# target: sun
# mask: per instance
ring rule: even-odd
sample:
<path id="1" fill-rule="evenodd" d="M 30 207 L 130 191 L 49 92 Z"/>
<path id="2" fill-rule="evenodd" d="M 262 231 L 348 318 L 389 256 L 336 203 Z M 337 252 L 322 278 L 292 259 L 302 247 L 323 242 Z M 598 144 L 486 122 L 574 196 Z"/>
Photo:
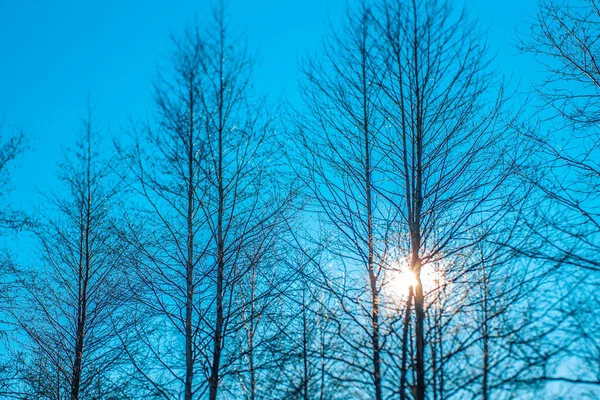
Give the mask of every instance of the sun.
<path id="1" fill-rule="evenodd" d="M 409 267 L 407 263 L 398 263 L 387 271 L 383 286 L 384 291 L 390 296 L 397 299 L 406 299 L 412 287 L 414 289 L 417 284 L 417 278 L 414 273 Z M 422 285 L 425 292 L 434 290 L 441 285 L 441 274 L 432 265 L 422 267 L 420 275 Z"/>
<path id="2" fill-rule="evenodd" d="M 417 280 L 414 272 L 406 268 L 399 271 L 393 271 L 391 275 L 387 284 L 389 292 L 396 297 L 403 298 L 407 296 L 411 287 L 413 288 L 417 285 Z"/>
<path id="3" fill-rule="evenodd" d="M 407 298 L 411 287 L 413 288 L 417 285 L 417 280 L 415 275 L 406 262 L 396 262 L 387 269 L 385 275 L 383 285 L 384 293 L 388 296 L 399 300 Z"/>

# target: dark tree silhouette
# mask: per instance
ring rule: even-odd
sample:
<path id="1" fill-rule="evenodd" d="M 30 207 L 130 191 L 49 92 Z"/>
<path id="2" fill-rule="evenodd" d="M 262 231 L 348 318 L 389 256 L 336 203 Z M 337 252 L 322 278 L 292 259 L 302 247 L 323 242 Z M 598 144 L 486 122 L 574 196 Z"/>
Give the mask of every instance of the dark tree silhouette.
<path id="1" fill-rule="evenodd" d="M 276 172 L 278 164 L 272 124 L 262 100 L 251 95 L 253 64 L 243 45 L 229 32 L 222 7 L 214 10 L 210 23 L 205 30 L 189 29 L 176 41 L 171 67 L 160 75 L 155 92 L 157 124 L 147 128 L 131 150 L 121 150 L 128 160 L 135 203 L 129 212 L 130 230 L 125 236 L 138 251 L 137 266 L 130 275 L 132 289 L 138 303 L 135 334 L 122 340 L 140 377 L 151 385 L 149 391 L 165 398 L 176 398 L 181 391 L 185 399 L 199 398 L 207 392 L 210 399 L 216 399 L 222 380 L 239 376 L 241 359 L 249 356 L 250 398 L 256 390 L 255 364 L 256 344 L 254 338 L 263 308 L 270 303 L 264 299 L 274 293 L 278 275 L 275 267 L 276 241 L 291 193 L 283 191 L 285 178 Z M 241 335 L 245 336 L 250 342 L 235 346 Z M 232 383 L 226 390 L 234 390 Z"/>
<path id="2" fill-rule="evenodd" d="M 550 366 L 570 365 L 574 367 L 549 368 L 538 378 L 543 381 L 578 385 L 582 391 L 571 391 L 573 397 L 592 394 L 585 392 L 588 388 L 600 385 L 598 374 L 600 337 L 597 333 L 600 327 L 593 315 L 600 305 L 597 291 L 600 280 L 600 213 L 598 191 L 600 184 L 600 130 L 598 126 L 600 111 L 600 66 L 597 59 L 600 54 L 600 4 L 594 0 L 580 3 L 545 1 L 540 3 L 539 11 L 530 32 L 521 36 L 520 49 L 534 56 L 544 70 L 536 89 L 539 100 L 538 127 L 526 131 L 528 137 L 536 148 L 536 159 L 541 168 L 526 178 L 538 188 L 538 201 L 543 204 L 538 213 L 538 220 L 529 224 L 538 245 L 524 254 L 550 266 L 558 266 L 554 308 L 552 312 L 560 312 L 558 333 L 547 338 L 554 346 L 560 346 L 563 350 L 550 359 Z M 561 337 L 570 337 L 568 342 L 562 341 Z"/>
<path id="3" fill-rule="evenodd" d="M 61 194 L 47 196 L 53 209 L 36 223 L 35 232 L 41 247 L 39 264 L 18 272 L 19 298 L 11 312 L 15 323 L 24 335 L 21 346 L 26 384 L 22 391 L 34 397 L 57 399 L 68 397 L 72 399 L 124 395 L 127 381 L 117 377 L 123 364 L 123 354 L 114 331 L 114 321 L 118 319 L 126 298 L 122 263 L 125 251 L 117 233 L 116 211 L 120 181 L 115 172 L 116 160 L 102 157 L 98 133 L 94 129 L 91 112 L 83 124 L 82 134 L 77 144 L 60 164 Z"/>

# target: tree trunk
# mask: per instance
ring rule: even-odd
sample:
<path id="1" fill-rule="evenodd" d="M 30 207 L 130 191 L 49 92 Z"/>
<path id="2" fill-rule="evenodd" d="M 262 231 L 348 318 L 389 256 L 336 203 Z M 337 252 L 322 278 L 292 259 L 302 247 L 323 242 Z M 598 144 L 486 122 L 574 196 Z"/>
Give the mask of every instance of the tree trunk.
<path id="1" fill-rule="evenodd" d="M 257 271 L 256 264 L 253 264 L 251 286 L 250 323 L 249 321 L 248 348 L 250 383 L 250 400 L 255 400 L 256 396 L 256 375 L 255 371 L 254 348 L 255 323 L 257 323 L 255 312 L 256 294 L 256 285 Z"/>
<path id="2" fill-rule="evenodd" d="M 416 319 L 415 324 L 416 346 L 416 361 L 415 365 L 416 373 L 416 394 L 417 396 L 415 400 L 425 400 L 425 380 L 424 357 L 424 349 L 425 345 L 424 340 L 424 306 L 423 289 L 421 280 L 417 277 L 417 282 L 415 290 L 415 309 Z"/>
<path id="3" fill-rule="evenodd" d="M 210 386 L 210 400 L 216 400 L 219 381 L 219 375 L 224 318 L 223 306 L 224 288 L 225 249 L 224 236 L 224 205 L 225 199 L 223 167 L 224 115 L 224 84 L 223 80 L 224 30 L 222 15 L 219 22 L 221 31 L 220 38 L 219 85 L 218 111 L 219 115 L 218 138 L 218 156 L 217 177 L 218 181 L 217 250 L 217 277 L 216 300 L 216 314 L 213 357 L 211 369 Z"/>
<path id="4" fill-rule="evenodd" d="M 185 388 L 185 400 L 192 400 L 193 388 L 194 363 L 193 346 L 193 325 L 194 275 L 193 270 L 194 266 L 193 262 L 194 252 L 194 197 L 195 193 L 194 182 L 194 108 L 193 75 L 192 75 L 189 89 L 189 106 L 190 110 L 189 115 L 188 154 L 188 173 L 187 214 L 187 249 L 186 272 L 186 301 L 185 324 L 185 343 L 186 365 Z"/>
<path id="5" fill-rule="evenodd" d="M 87 313 L 88 287 L 91 263 L 90 244 L 91 216 L 92 199 L 91 184 L 91 137 L 92 129 L 90 116 L 86 124 L 87 143 L 85 161 L 85 172 L 86 176 L 85 187 L 84 204 L 82 204 L 84 217 L 81 233 L 81 246 L 80 251 L 78 281 L 79 279 L 78 308 L 75 350 L 75 357 L 73 365 L 71 388 L 71 400 L 78 400 L 80 389 L 83 364 L 83 354 Z"/>
<path id="6" fill-rule="evenodd" d="M 213 356 L 210 381 L 210 400 L 216 400 L 219 380 L 219 374 L 222 345 L 222 335 L 224 319 L 223 310 L 224 268 L 224 250 L 223 225 L 224 201 L 223 179 L 222 170 L 222 131 L 219 135 L 219 183 L 219 200 L 217 230 L 217 277 L 216 300 L 216 314 Z"/>
<path id="7" fill-rule="evenodd" d="M 302 348 L 303 368 L 303 379 L 302 384 L 303 400 L 309 400 L 308 394 L 309 382 L 308 383 L 309 378 L 308 351 L 308 326 L 306 306 L 306 290 L 307 289 L 303 288 L 302 295 L 302 299 L 303 305 L 302 309 L 303 331 L 302 342 L 303 350 Z"/>
<path id="8" fill-rule="evenodd" d="M 83 355 L 84 337 L 84 333 L 85 311 L 83 311 L 83 315 L 78 318 L 77 333 L 75 351 L 75 357 L 73 367 L 71 387 L 71 400 L 78 400 L 79 398 L 80 385 L 82 372 L 82 361 Z"/>
<path id="9" fill-rule="evenodd" d="M 489 342 L 488 321 L 489 317 L 488 300 L 488 290 L 489 290 L 486 271 L 485 268 L 485 264 L 483 264 L 483 319 L 482 328 L 483 350 L 483 364 L 482 387 L 482 400 L 488 400 L 489 398 L 488 382 L 489 376 Z"/>
<path id="10" fill-rule="evenodd" d="M 412 303 L 413 295 L 413 289 L 411 285 L 408 292 L 407 304 L 404 317 L 404 321 L 402 337 L 402 356 L 400 388 L 400 400 L 406 400 L 406 389 L 407 383 L 406 381 L 407 365 L 409 348 L 408 343 L 409 339 L 410 339 L 408 334 L 410 326 Z"/>
<path id="11" fill-rule="evenodd" d="M 374 249 L 373 219 L 372 200 L 372 177 L 370 153 L 371 153 L 370 142 L 370 131 L 368 111 L 368 102 L 370 101 L 367 95 L 368 88 L 367 77 L 367 62 L 366 55 L 363 51 L 362 58 L 362 71 L 363 117 L 364 148 L 365 154 L 365 180 L 367 223 L 368 247 L 368 271 L 372 301 L 372 333 L 373 369 L 373 380 L 375 388 L 375 400 L 382 400 L 381 377 L 380 336 L 379 327 L 379 295 L 377 281 L 377 274 L 375 270 Z M 366 43 L 366 37 L 362 38 Z"/>

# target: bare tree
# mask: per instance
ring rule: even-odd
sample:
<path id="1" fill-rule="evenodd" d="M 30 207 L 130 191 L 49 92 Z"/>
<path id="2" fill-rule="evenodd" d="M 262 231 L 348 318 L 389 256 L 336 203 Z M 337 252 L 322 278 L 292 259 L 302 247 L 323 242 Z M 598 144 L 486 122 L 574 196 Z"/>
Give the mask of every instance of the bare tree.
<path id="1" fill-rule="evenodd" d="M 538 245 L 526 254 L 550 266 L 559 266 L 556 289 L 558 293 L 565 293 L 564 300 L 553 309 L 562 313 L 561 332 L 548 339 L 560 344 L 562 335 L 572 338 L 553 362 L 555 366 L 563 366 L 545 372 L 540 379 L 546 382 L 561 382 L 566 385 L 578 385 L 582 391 L 591 390 L 597 397 L 600 340 L 596 318 L 589 318 L 593 309 L 597 310 L 600 305 L 597 295 L 600 267 L 598 256 L 600 249 L 600 210 L 598 206 L 598 190 L 600 183 L 600 131 L 598 127 L 600 92 L 600 68 L 598 64 L 600 28 L 600 4 L 594 0 L 577 3 L 546 1 L 540 3 L 539 11 L 530 33 L 521 37 L 520 49 L 533 55 L 544 69 L 543 79 L 537 84 L 540 126 L 527 131 L 528 137 L 537 148 L 537 159 L 542 168 L 528 179 L 538 188 L 538 200 L 546 206 L 539 210 L 540 223 L 529 223 Z M 586 394 L 573 389 L 569 395 L 576 397 Z"/>
<path id="2" fill-rule="evenodd" d="M 327 290 L 336 296 L 348 318 L 340 333 L 343 338 L 351 331 L 354 341 L 346 343 L 353 356 L 344 358 L 343 362 L 372 377 L 374 398 L 383 398 L 385 390 L 397 392 L 399 387 L 389 383 L 396 375 L 390 368 L 383 379 L 382 354 L 386 355 L 387 364 L 399 369 L 400 397 L 424 399 L 427 393 L 444 398 L 444 363 L 452 364 L 447 354 L 468 351 L 458 339 L 444 351 L 443 339 L 450 334 L 448 329 L 467 317 L 465 302 L 467 292 L 458 283 L 473 277 L 469 272 L 476 262 L 464 260 L 476 245 L 489 238 L 512 223 L 526 192 L 516 179 L 522 149 L 511 133 L 512 120 L 503 110 L 505 100 L 501 83 L 490 69 L 486 46 L 463 11 L 456 10 L 446 1 L 416 1 L 408 2 L 384 1 L 370 6 L 364 3 L 350 16 L 342 34 L 326 44 L 323 61 L 309 64 L 303 93 L 310 113 L 301 121 L 302 177 L 314 202 L 318 218 L 328 229 L 328 249 L 334 270 L 323 274 Z M 393 279 L 409 279 L 414 274 L 415 284 L 405 286 L 407 291 L 399 309 L 392 299 L 382 291 Z M 422 277 L 437 269 L 436 265 L 444 265 L 443 278 L 424 291 Z M 368 302 L 359 293 L 361 264 L 368 279 Z M 366 343 L 357 339 L 368 332 L 370 339 L 368 355 Z M 395 342 L 397 352 L 383 346 Z M 361 363 L 370 358 L 372 369 Z M 462 316 L 444 317 L 452 311 Z M 397 328 L 398 315 L 402 315 L 401 327 Z M 370 318 L 365 320 L 361 313 L 368 311 Z M 415 380 L 407 378 L 410 370 Z"/>
<path id="3" fill-rule="evenodd" d="M 11 190 L 11 169 L 16 159 L 25 149 L 24 135 L 20 133 L 9 136 L 4 136 L 5 128 L 0 124 L 0 202 L 2 211 L 0 211 L 0 239 L 10 235 L 24 227 L 27 220 L 23 214 L 13 210 L 7 197 Z M 0 252 L 0 305 L 0 340 L 4 341 L 9 328 L 7 319 L 10 305 L 16 292 L 15 288 L 14 265 L 9 252 L 2 248 Z M 18 364 L 13 360 L 0 358 L 0 396 L 8 397 L 14 395 L 14 382 L 19 376 Z"/>
<path id="4" fill-rule="evenodd" d="M 240 359 L 247 355 L 253 361 L 257 345 L 252 339 L 243 350 L 233 340 L 243 332 L 251 336 L 255 334 L 268 296 L 272 293 L 275 276 L 274 243 L 289 200 L 289 193 L 280 190 L 283 186 L 282 177 L 276 173 L 277 160 L 271 122 L 261 100 L 251 95 L 252 60 L 228 29 L 223 8 L 216 8 L 206 30 L 189 29 L 181 39 L 176 40 L 172 68 L 162 74 L 156 87 L 157 126 L 148 129 L 130 152 L 122 151 L 128 159 L 135 194 L 128 219 L 132 223 L 127 236 L 138 251 L 137 267 L 130 276 L 131 284 L 137 295 L 137 327 L 134 335 L 122 339 L 139 376 L 151 385 L 148 393 L 156 393 L 165 398 L 197 398 L 207 393 L 210 399 L 216 399 L 222 380 L 239 377 Z M 236 391 L 237 385 L 231 384 L 225 390 Z"/>
<path id="5" fill-rule="evenodd" d="M 118 376 L 124 359 L 113 329 L 113 319 L 119 316 L 125 297 L 121 262 L 125 251 L 117 234 L 115 212 L 119 183 L 115 173 L 116 162 L 102 154 L 99 135 L 94 129 L 91 112 L 83 123 L 82 135 L 75 148 L 68 153 L 61 165 L 61 179 L 66 195 L 49 196 L 49 203 L 55 207 L 48 215 L 38 222 L 35 230 L 41 246 L 39 266 L 17 273 L 20 288 L 18 301 L 11 314 L 21 334 L 16 339 L 22 343 L 24 370 L 24 392 L 36 397 L 58 399 L 66 397 L 73 399 L 124 394 L 126 379 Z"/>
<path id="6" fill-rule="evenodd" d="M 382 370 L 382 321 L 381 302 L 383 237 L 385 233 L 385 207 L 379 201 L 375 187 L 381 178 L 378 173 L 381 156 L 376 149 L 382 121 L 376 107 L 380 91 L 377 82 L 378 71 L 375 16 L 368 2 L 362 2 L 354 9 L 349 9 L 339 33 L 332 33 L 324 45 L 320 57 L 311 59 L 304 68 L 304 80 L 302 92 L 306 109 L 298 122 L 298 175 L 305 185 L 307 195 L 312 201 L 310 210 L 315 212 L 315 223 L 321 223 L 327 239 L 326 250 L 332 259 L 332 263 L 320 264 L 325 289 L 334 295 L 345 314 L 343 318 L 346 332 L 353 331 L 352 335 L 341 335 L 352 356 L 341 357 L 339 361 L 348 365 L 356 374 L 355 380 L 368 388 L 368 396 L 378 400 L 383 399 Z M 316 237 L 312 241 L 323 243 L 322 238 Z M 332 272 L 328 266 L 334 265 Z"/>
<path id="7" fill-rule="evenodd" d="M 378 187 L 381 196 L 388 199 L 397 213 L 396 226 L 404 241 L 399 247 L 403 250 L 409 267 L 416 279 L 413 292 L 414 306 L 415 374 L 414 397 L 419 400 L 427 398 L 427 375 L 433 365 L 427 365 L 426 300 L 422 276 L 437 263 L 446 263 L 449 280 L 462 275 L 465 271 L 451 270 L 467 264 L 450 262 L 491 233 L 503 218 L 520 199 L 514 195 L 515 185 L 507 185 L 515 172 L 520 148 L 511 143 L 509 119 L 504 116 L 502 107 L 505 101 L 501 84 L 491 70 L 485 42 L 476 33 L 477 29 L 463 11 L 455 9 L 448 1 L 413 1 L 409 2 L 387 1 L 382 4 L 381 55 L 385 68 L 379 83 L 385 96 L 380 105 L 386 123 L 384 128 L 388 184 Z M 401 398 L 406 398 L 405 388 L 401 387 Z"/>
<path id="8" fill-rule="evenodd" d="M 120 339 L 143 382 L 152 385 L 148 395 L 157 394 L 165 398 L 175 398 L 180 390 L 188 400 L 193 397 L 198 350 L 201 345 L 200 317 L 204 312 L 197 307 L 198 283 L 202 278 L 199 263 L 207 251 L 207 243 L 198 243 L 199 229 L 206 224 L 207 218 L 199 209 L 203 198 L 205 181 L 200 164 L 206 154 L 204 137 L 200 133 L 202 122 L 202 83 L 204 79 L 201 62 L 205 46 L 197 31 L 187 31 L 183 39 L 175 42 L 172 76 L 161 74 L 155 90 L 155 98 L 158 114 L 158 126 L 154 129 L 146 128 L 145 136 L 137 138 L 132 149 L 120 149 L 128 164 L 132 179 L 131 188 L 135 194 L 128 212 L 129 229 L 124 235 L 139 254 L 132 262 L 136 265 L 128 277 L 136 305 L 133 332 Z"/>

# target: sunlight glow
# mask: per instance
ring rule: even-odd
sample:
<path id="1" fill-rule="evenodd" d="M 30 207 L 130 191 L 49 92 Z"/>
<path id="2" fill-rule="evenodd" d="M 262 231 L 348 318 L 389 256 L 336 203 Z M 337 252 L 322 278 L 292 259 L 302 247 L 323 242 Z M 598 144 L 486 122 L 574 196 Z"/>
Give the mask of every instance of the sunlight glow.
<path id="1" fill-rule="evenodd" d="M 388 283 L 388 289 L 392 295 L 396 297 L 403 298 L 407 296 L 409 292 L 410 287 L 416 287 L 417 281 L 415 274 L 407 268 L 405 268 L 399 271 L 394 271 L 391 276 Z"/>
<path id="2" fill-rule="evenodd" d="M 417 279 L 414 273 L 409 267 L 407 263 L 398 263 L 388 270 L 386 274 L 384 286 L 384 293 L 398 300 L 407 298 L 410 288 L 414 288 L 417 283 Z M 435 269 L 433 265 L 426 265 L 421 270 L 420 278 L 423 288 L 426 293 L 435 289 L 441 286 L 443 280 L 441 272 Z"/>

